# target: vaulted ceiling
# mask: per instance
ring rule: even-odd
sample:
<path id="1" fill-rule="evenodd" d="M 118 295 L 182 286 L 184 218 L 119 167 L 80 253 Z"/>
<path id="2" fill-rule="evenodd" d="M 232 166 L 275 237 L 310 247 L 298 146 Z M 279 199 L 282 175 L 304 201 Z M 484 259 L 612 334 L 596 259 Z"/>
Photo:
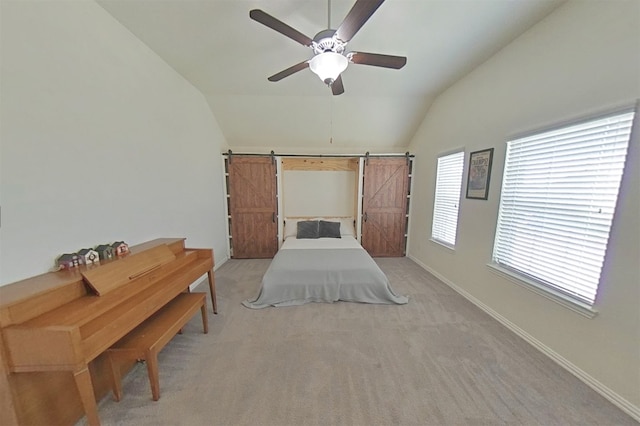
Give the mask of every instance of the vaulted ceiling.
<path id="1" fill-rule="evenodd" d="M 399 70 L 352 64 L 342 74 L 345 94 L 335 96 L 308 68 L 277 82 L 268 82 L 267 77 L 313 56 L 312 50 L 249 18 L 250 9 L 261 9 L 311 38 L 319 31 L 327 28 L 329 10 L 331 26 L 336 29 L 354 4 L 353 0 L 271 0 L 97 0 L 99 4 L 192 84 L 204 95 L 231 148 L 238 151 L 315 152 L 402 152 L 407 146 L 436 96 L 562 4 L 566 0 L 386 0 L 348 44 L 347 50 L 407 56 L 407 65 Z"/>

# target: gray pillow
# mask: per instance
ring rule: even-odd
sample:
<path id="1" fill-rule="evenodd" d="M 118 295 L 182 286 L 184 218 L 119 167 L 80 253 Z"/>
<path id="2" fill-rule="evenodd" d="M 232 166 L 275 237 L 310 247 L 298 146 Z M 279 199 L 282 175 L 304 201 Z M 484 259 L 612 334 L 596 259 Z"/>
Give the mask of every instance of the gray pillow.
<path id="1" fill-rule="evenodd" d="M 340 222 L 333 222 L 321 220 L 319 222 L 319 237 L 324 238 L 341 238 L 340 227 Z"/>
<path id="2" fill-rule="evenodd" d="M 315 239 L 319 238 L 319 223 L 316 219 L 316 221 L 301 221 L 297 222 L 297 233 L 296 237 L 299 239 Z"/>

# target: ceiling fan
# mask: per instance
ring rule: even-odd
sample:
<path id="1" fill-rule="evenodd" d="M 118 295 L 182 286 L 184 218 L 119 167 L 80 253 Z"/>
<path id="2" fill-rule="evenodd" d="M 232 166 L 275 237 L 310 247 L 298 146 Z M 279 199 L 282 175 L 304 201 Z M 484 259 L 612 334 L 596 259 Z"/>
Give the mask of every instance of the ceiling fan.
<path id="1" fill-rule="evenodd" d="M 331 88 L 333 95 L 343 94 L 344 90 L 341 74 L 350 63 L 396 69 L 402 68 L 406 63 L 406 57 L 361 52 L 345 52 L 346 45 L 380 6 L 385 0 L 357 0 L 340 25 L 336 30 L 330 28 L 330 0 L 328 0 L 329 16 L 328 28 L 317 33 L 312 39 L 274 17 L 259 9 L 250 10 L 250 18 L 276 31 L 313 50 L 314 56 L 309 60 L 299 63 L 269 77 L 269 81 L 276 82 L 297 72 L 308 68 L 319 76 L 321 80 Z"/>

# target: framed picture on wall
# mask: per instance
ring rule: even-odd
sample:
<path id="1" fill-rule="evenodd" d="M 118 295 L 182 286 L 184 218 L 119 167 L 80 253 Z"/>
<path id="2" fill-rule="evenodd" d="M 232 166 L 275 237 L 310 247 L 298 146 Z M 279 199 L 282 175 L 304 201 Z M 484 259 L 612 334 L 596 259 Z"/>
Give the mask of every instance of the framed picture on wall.
<path id="1" fill-rule="evenodd" d="M 472 152 L 470 153 L 466 198 L 471 199 L 476 199 L 487 200 L 488 196 L 493 153 L 494 148 L 493 148 Z"/>

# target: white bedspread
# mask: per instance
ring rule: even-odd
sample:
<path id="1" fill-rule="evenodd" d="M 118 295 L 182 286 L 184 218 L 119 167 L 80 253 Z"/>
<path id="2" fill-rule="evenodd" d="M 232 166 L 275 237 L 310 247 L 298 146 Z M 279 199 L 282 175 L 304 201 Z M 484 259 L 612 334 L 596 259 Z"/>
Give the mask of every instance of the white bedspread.
<path id="1" fill-rule="evenodd" d="M 354 237 L 350 236 L 344 236 L 341 238 L 329 238 L 307 239 L 298 239 L 294 237 L 290 237 L 286 239 L 280 249 L 280 250 L 293 249 L 342 249 L 346 248 L 351 249 L 362 249 L 362 247 Z"/>
<path id="2" fill-rule="evenodd" d="M 254 299 L 245 300 L 242 305 L 255 309 L 271 306 L 288 306 L 299 305 L 311 302 L 328 302 L 343 301 L 382 304 L 406 304 L 409 298 L 395 294 L 386 276 L 371 257 L 353 237 L 344 237 L 339 239 L 326 238 L 302 240 L 288 238 L 276 255 L 263 277 L 259 295 Z"/>

